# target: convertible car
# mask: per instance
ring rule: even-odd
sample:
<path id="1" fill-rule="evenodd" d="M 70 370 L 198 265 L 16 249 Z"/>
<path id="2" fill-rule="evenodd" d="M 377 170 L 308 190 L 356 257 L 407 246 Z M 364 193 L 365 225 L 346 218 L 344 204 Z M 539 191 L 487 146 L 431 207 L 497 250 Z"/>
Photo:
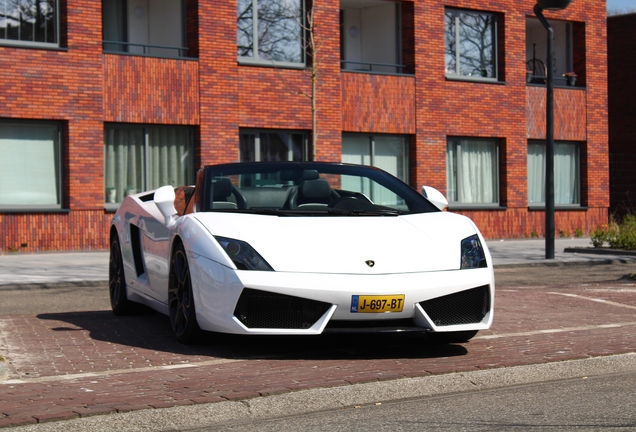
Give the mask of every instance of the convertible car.
<path id="1" fill-rule="evenodd" d="M 331 332 L 387 332 L 420 331 L 444 342 L 465 342 L 493 322 L 494 276 L 490 254 L 477 226 L 468 218 L 444 210 L 448 203 L 438 190 L 424 185 L 421 193 L 381 169 L 366 166 L 313 162 L 256 162 L 206 166 L 198 171 L 195 186 L 168 186 L 126 197 L 113 219 L 110 230 L 109 290 L 112 309 L 118 315 L 133 313 L 139 303 L 169 316 L 176 338 L 185 344 L 194 341 L 204 331 L 239 334 L 282 335 L 314 335 Z"/>

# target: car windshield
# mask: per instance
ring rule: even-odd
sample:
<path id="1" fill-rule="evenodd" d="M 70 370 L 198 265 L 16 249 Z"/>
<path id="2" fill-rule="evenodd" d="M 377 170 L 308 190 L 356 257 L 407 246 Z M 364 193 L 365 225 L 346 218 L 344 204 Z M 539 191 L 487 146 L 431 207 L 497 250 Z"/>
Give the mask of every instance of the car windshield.
<path id="1" fill-rule="evenodd" d="M 201 211 L 244 212 L 290 216 L 308 215 L 341 216 L 396 216 L 404 214 L 435 212 L 439 210 L 409 186 L 393 176 L 379 169 L 365 166 L 312 162 L 257 162 L 216 165 L 205 167 L 201 184 L 196 185 L 203 189 L 201 197 Z"/>

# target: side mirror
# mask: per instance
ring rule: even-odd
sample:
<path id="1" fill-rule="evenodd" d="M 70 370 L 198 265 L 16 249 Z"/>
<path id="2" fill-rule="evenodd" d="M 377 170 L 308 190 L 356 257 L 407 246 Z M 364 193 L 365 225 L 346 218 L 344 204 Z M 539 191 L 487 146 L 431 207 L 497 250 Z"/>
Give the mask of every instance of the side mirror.
<path id="1" fill-rule="evenodd" d="M 157 207 L 164 218 L 164 224 L 168 226 L 172 225 L 174 221 L 174 216 L 178 213 L 174 206 L 175 196 L 175 192 L 173 186 L 167 185 L 159 188 L 155 191 L 154 196 L 154 201 Z"/>
<path id="2" fill-rule="evenodd" d="M 443 211 L 448 205 L 448 202 L 444 195 L 436 189 L 432 187 L 428 186 L 422 186 L 422 195 L 430 201 L 434 205 L 439 209 Z"/>

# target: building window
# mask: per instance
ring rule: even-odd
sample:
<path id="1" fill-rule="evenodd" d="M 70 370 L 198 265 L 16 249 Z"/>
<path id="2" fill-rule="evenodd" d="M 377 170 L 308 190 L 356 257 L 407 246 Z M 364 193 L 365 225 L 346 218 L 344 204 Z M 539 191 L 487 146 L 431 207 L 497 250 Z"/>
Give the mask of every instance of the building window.
<path id="1" fill-rule="evenodd" d="M 62 203 L 61 172 L 61 128 L 59 123 L 51 122 L 9 121 L 0 121 L 0 189 L 0 209 L 50 209 L 61 208 Z"/>
<path id="2" fill-rule="evenodd" d="M 412 73 L 412 64 L 406 65 L 402 62 L 412 62 L 409 50 L 414 44 L 412 39 L 414 32 L 404 31 L 405 20 L 408 27 L 412 27 L 413 16 L 410 6 L 391 2 L 378 2 L 374 0 L 340 0 L 340 53 L 342 70 L 364 72 L 397 74 Z M 406 11 L 402 13 L 403 6 Z"/>
<path id="3" fill-rule="evenodd" d="M 447 8 L 445 12 L 445 60 L 447 77 L 468 77 L 480 79 L 497 79 L 497 52 L 496 48 L 497 34 L 497 15 L 492 13 L 453 9 Z"/>
<path id="4" fill-rule="evenodd" d="M 240 158 L 242 162 L 265 161 L 301 161 L 307 159 L 308 134 L 304 132 L 294 131 L 252 130 L 242 130 L 240 133 Z"/>
<path id="5" fill-rule="evenodd" d="M 387 172 L 408 183 L 408 137 L 395 135 L 344 134 L 342 140 L 342 162 L 362 165 L 375 166 Z M 385 205 L 397 205 L 395 194 L 387 189 L 375 187 L 367 183 L 359 183 L 360 179 L 342 177 L 342 188 L 350 190 L 354 190 L 364 194 L 375 203 L 381 203 Z"/>
<path id="6" fill-rule="evenodd" d="M 59 46 L 59 4 L 57 0 L 0 0 L 0 42 L 14 45 Z"/>
<path id="7" fill-rule="evenodd" d="M 403 181 L 408 183 L 408 137 L 397 135 L 377 135 L 355 134 L 344 134 L 342 138 L 342 163 L 348 163 L 374 166 L 384 170 L 395 176 Z"/>
<path id="8" fill-rule="evenodd" d="M 103 48 L 105 52 L 124 53 L 162 57 L 186 57 L 188 48 L 184 46 L 185 23 L 185 12 L 184 3 L 180 1 L 154 0 L 102 0 L 103 38 Z"/>
<path id="9" fill-rule="evenodd" d="M 237 40 L 239 61 L 247 63 L 287 65 L 296 67 L 304 65 L 303 34 L 303 0 L 237 0 Z"/>
<path id="10" fill-rule="evenodd" d="M 578 143 L 556 142 L 554 148 L 554 191 L 555 205 L 565 206 L 570 205 L 580 205 L 580 160 Z M 528 145 L 528 159 L 527 163 L 528 177 L 528 200 L 530 206 L 545 206 L 545 168 L 546 146 L 544 141 L 531 141 Z"/>
<path id="11" fill-rule="evenodd" d="M 554 37 L 553 46 L 554 55 L 553 60 L 553 77 L 555 85 L 567 86 L 567 79 L 562 75 L 568 72 L 574 72 L 582 79 L 584 75 L 584 62 L 579 57 L 579 67 L 575 67 L 574 52 L 573 24 L 568 22 L 550 20 L 549 23 L 553 30 Z M 537 84 L 546 84 L 548 62 L 547 57 L 547 45 L 546 30 L 537 18 L 526 18 L 526 70 L 531 72 L 530 82 Z M 584 53 L 580 53 L 580 57 L 584 57 Z M 579 45 L 585 45 L 579 40 Z M 582 50 L 579 46 L 577 51 Z"/>
<path id="12" fill-rule="evenodd" d="M 450 204 L 485 205 L 498 205 L 499 201 L 498 139 L 491 139 L 449 138 L 447 144 L 447 195 Z"/>
<path id="13" fill-rule="evenodd" d="M 193 184 L 195 175 L 194 166 L 194 148 L 192 127 L 148 126 L 113 124 L 106 124 L 105 129 L 104 147 L 105 157 L 105 203 L 121 203 L 126 196 L 167 185 L 179 186 Z"/>

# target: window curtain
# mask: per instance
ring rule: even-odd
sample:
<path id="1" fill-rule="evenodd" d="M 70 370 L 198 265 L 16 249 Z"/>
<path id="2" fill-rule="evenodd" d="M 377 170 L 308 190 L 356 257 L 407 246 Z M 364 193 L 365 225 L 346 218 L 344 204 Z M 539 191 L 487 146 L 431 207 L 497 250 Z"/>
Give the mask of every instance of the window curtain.
<path id="1" fill-rule="evenodd" d="M 119 203 L 128 195 L 145 190 L 144 172 L 145 168 L 145 149 L 143 128 L 123 128 L 107 127 L 105 135 L 105 182 L 106 188 L 105 203 Z"/>
<path id="2" fill-rule="evenodd" d="M 148 189 L 155 189 L 164 185 L 180 186 L 189 184 L 194 179 L 194 158 L 192 154 L 190 134 L 188 128 L 148 128 L 148 148 L 149 156 L 148 160 L 149 182 Z"/>
<path id="3" fill-rule="evenodd" d="M 530 204 L 545 203 L 545 144 L 528 144 L 528 159 L 527 163 L 528 177 L 528 200 Z"/>
<path id="4" fill-rule="evenodd" d="M 58 125 L 16 124 L 0 123 L 0 189 L 0 205 L 15 206 L 61 206 L 60 189 L 60 145 L 58 141 Z"/>
<path id="5" fill-rule="evenodd" d="M 554 152 L 554 199 L 556 205 L 580 204 L 579 163 L 578 148 L 576 144 L 568 143 L 555 143 Z M 545 156 L 546 150 L 545 143 L 530 143 L 528 147 L 528 192 L 530 204 L 545 204 Z"/>
<path id="6" fill-rule="evenodd" d="M 119 203 L 128 195 L 168 185 L 178 186 L 190 184 L 194 179 L 194 159 L 191 133 L 189 128 L 151 127 L 147 128 L 123 127 L 110 126 L 106 128 L 105 137 L 105 203 Z"/>
<path id="7" fill-rule="evenodd" d="M 449 142 L 447 152 L 447 186 L 451 200 L 457 202 L 475 204 L 494 204 L 498 202 L 497 145 L 491 140 L 461 140 Z"/>

